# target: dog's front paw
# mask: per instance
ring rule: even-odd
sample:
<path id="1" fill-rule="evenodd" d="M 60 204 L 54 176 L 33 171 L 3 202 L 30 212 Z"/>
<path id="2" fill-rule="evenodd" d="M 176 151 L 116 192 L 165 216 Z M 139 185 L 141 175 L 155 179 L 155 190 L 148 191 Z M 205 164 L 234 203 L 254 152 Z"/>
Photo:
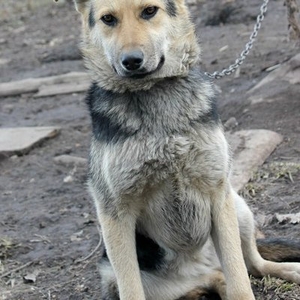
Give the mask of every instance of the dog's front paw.
<path id="1" fill-rule="evenodd" d="M 238 293 L 240 294 L 228 295 L 226 299 L 227 300 L 255 300 L 255 298 L 253 294 L 251 293 L 252 294 L 244 293 Z"/>
<path id="2" fill-rule="evenodd" d="M 235 285 L 230 287 L 227 286 L 227 290 L 225 300 L 255 300 L 255 298 L 251 287 L 250 282 L 243 282 L 245 283 L 239 282 L 239 285 Z"/>

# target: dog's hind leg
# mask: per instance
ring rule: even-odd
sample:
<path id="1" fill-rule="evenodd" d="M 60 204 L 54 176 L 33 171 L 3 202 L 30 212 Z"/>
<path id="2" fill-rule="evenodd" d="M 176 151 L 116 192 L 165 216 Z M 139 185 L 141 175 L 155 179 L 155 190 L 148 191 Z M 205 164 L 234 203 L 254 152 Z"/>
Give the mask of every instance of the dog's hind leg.
<path id="1" fill-rule="evenodd" d="M 188 293 L 184 296 L 181 297 L 177 300 L 198 300 L 203 298 L 200 298 L 206 296 L 210 295 L 209 299 L 220 300 L 220 299 L 224 300 L 228 299 L 226 295 L 226 285 L 224 275 L 221 271 L 215 271 L 210 274 L 202 276 L 201 279 L 201 287 L 198 287 Z"/>
<path id="2" fill-rule="evenodd" d="M 241 237 L 242 247 L 244 257 L 248 270 L 251 274 L 255 276 L 262 277 L 268 275 L 280 278 L 282 279 L 300 284 L 300 263 L 283 263 L 274 262 L 263 259 L 259 252 L 257 248 L 255 234 L 255 227 L 253 215 L 249 208 L 245 202 L 238 194 L 234 192 L 234 196 L 235 202 L 238 218 Z M 277 248 L 279 247 L 274 247 L 275 252 Z M 300 253 L 299 249 L 298 254 Z M 288 250 L 287 253 L 288 256 Z"/>

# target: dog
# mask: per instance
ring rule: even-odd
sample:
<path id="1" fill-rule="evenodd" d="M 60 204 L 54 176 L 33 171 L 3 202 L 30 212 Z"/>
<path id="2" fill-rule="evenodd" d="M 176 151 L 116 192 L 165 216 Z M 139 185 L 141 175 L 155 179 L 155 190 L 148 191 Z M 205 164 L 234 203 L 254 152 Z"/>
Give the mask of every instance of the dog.
<path id="1" fill-rule="evenodd" d="M 101 278 L 102 300 L 157 300 L 196 299 L 210 291 L 217 293 L 224 300 L 255 300 L 247 272 L 255 276 L 274 276 L 300 284 L 300 264 L 295 262 L 281 263 L 267 260 L 271 255 L 274 260 L 299 260 L 300 250 L 287 242 L 274 240 L 260 240 L 257 248 L 255 224 L 252 213 L 246 203 L 233 189 L 230 183 L 231 155 L 216 108 L 216 92 L 211 80 L 200 71 L 200 50 L 185 0 L 75 0 L 76 9 L 82 14 L 82 36 L 81 51 L 93 81 L 87 96 L 87 102 L 91 117 L 93 133 L 90 150 L 88 187 L 93 198 L 102 230 L 106 252 L 99 266 Z"/>

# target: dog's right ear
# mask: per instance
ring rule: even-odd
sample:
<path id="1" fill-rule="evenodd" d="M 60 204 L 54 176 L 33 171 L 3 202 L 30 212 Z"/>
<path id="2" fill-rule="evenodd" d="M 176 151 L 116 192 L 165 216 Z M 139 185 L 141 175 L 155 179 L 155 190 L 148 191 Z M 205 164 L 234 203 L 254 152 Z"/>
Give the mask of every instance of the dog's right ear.
<path id="1" fill-rule="evenodd" d="M 77 11 L 81 13 L 83 13 L 85 9 L 87 6 L 88 2 L 90 2 L 90 0 L 73 0 Z M 55 0 L 53 1 L 57 2 L 60 0 Z"/>
<path id="2" fill-rule="evenodd" d="M 87 7 L 87 6 L 90 1 L 91 0 L 73 0 L 75 4 L 76 10 L 82 13 Z"/>

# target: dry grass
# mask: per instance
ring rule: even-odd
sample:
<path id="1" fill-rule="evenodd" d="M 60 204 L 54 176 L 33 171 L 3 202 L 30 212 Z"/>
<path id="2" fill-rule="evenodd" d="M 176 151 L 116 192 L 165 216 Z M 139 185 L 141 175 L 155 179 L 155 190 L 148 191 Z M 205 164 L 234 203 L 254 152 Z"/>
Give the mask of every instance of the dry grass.
<path id="1" fill-rule="evenodd" d="M 251 276 L 251 281 L 253 289 L 256 295 L 256 300 L 273 300 L 294 299 L 299 299 L 300 292 L 300 288 L 297 284 L 284 281 L 280 279 L 275 278 L 268 276 L 258 279 Z"/>
<path id="2" fill-rule="evenodd" d="M 244 188 L 240 193 L 247 198 L 251 198 L 255 197 L 258 193 L 264 191 L 264 186 L 260 183 L 267 181 L 270 183 L 275 182 L 279 180 L 285 180 L 294 183 L 294 176 L 300 172 L 300 164 L 292 162 L 273 162 L 269 164 L 266 164 L 254 173 L 250 181 Z"/>
<path id="3" fill-rule="evenodd" d="M 8 258 L 9 257 L 11 252 L 16 246 L 12 239 L 5 237 L 0 237 L 0 260 L 4 260 Z"/>

